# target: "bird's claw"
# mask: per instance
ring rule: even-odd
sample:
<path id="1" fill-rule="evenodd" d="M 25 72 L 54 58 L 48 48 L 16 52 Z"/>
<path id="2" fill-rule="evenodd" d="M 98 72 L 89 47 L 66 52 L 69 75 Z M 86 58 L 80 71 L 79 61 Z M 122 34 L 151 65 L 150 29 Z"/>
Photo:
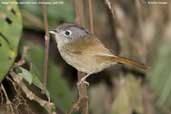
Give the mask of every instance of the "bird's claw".
<path id="1" fill-rule="evenodd" d="M 81 86 L 79 85 L 84 84 L 88 86 L 89 86 L 89 82 L 87 82 L 83 77 L 77 84 L 77 86 Z"/>

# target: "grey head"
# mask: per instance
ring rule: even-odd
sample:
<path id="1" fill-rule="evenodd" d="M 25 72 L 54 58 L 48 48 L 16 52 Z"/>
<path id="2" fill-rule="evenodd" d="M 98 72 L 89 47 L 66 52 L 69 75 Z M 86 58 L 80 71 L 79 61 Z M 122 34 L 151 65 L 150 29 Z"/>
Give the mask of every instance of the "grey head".
<path id="1" fill-rule="evenodd" d="M 88 36 L 89 34 L 90 36 L 90 34 L 87 29 L 84 28 L 76 24 L 72 23 L 67 23 L 63 24 L 59 26 L 54 30 L 53 30 L 49 32 L 55 35 L 55 39 L 57 43 L 58 46 L 62 46 L 68 43 L 71 43 L 80 39 L 80 38 L 84 38 Z"/>

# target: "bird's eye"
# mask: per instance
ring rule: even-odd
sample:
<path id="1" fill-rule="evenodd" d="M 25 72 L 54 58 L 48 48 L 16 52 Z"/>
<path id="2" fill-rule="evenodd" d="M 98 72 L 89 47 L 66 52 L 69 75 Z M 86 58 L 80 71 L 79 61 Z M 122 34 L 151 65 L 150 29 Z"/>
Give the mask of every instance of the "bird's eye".
<path id="1" fill-rule="evenodd" d="M 64 33 L 65 36 L 67 37 L 71 35 L 73 33 L 69 30 L 66 30 Z"/>

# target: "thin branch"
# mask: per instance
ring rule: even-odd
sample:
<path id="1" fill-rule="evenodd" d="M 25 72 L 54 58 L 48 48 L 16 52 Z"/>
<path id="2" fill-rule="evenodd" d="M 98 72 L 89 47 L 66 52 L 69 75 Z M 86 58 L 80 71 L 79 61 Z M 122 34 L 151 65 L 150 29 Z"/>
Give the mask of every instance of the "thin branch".
<path id="1" fill-rule="evenodd" d="M 6 104 L 9 105 L 10 111 L 12 114 L 14 114 L 14 110 L 11 103 L 10 99 L 9 99 L 5 89 L 2 83 L 1 86 L 3 92 L 6 99 Z"/>
<path id="2" fill-rule="evenodd" d="M 65 114 L 71 114 L 78 111 L 80 108 L 80 104 L 81 102 L 80 97 L 72 106 L 68 113 Z"/>
<path id="3" fill-rule="evenodd" d="M 42 99 L 36 95 L 30 90 L 28 88 L 23 81 L 23 77 L 19 76 L 18 77 L 16 73 L 11 71 L 10 74 L 14 81 L 19 85 L 20 85 L 21 89 L 28 99 L 32 101 L 36 101 L 38 104 L 44 108 L 45 108 L 46 111 L 50 114 L 57 114 L 54 109 L 55 107 L 56 106 L 52 103 L 48 101 L 46 101 Z"/>
<path id="4" fill-rule="evenodd" d="M 154 95 L 148 86 L 149 85 L 145 83 L 144 85 L 143 83 L 142 92 L 142 97 L 143 101 L 142 99 L 143 102 L 144 114 L 153 114 L 157 113 L 155 112 L 153 104 L 154 100 Z"/>
<path id="5" fill-rule="evenodd" d="M 118 23 L 118 21 L 115 9 L 114 10 L 114 6 L 110 0 L 106 0 L 104 1 L 108 9 L 107 15 L 108 13 L 111 24 L 111 27 L 113 28 L 111 28 L 113 32 L 112 33 L 114 39 L 116 43 L 115 42 L 116 45 L 116 49 L 115 50 L 117 54 L 120 52 L 120 46 L 118 40 L 117 33 L 116 35 L 116 30 Z"/>
<path id="6" fill-rule="evenodd" d="M 75 112 L 79 110 L 80 108 L 81 102 L 84 102 L 82 101 L 87 100 L 87 98 L 79 97 L 77 100 L 72 106 L 68 113 L 65 114 L 70 114 Z"/>
<path id="7" fill-rule="evenodd" d="M 48 72 L 48 62 L 49 48 L 49 39 L 50 41 L 48 30 L 49 32 L 48 27 L 48 22 L 47 15 L 46 4 L 42 4 L 43 15 L 44 19 L 45 34 L 45 53 L 44 57 L 45 55 L 44 61 L 43 72 L 44 70 L 43 79 L 43 88 L 42 92 L 45 93 L 46 89 L 47 82 Z M 41 0 L 44 2 L 46 2 L 46 0 Z"/>
<path id="8" fill-rule="evenodd" d="M 142 18 L 142 14 L 141 1 L 139 0 L 135 0 L 135 5 L 137 13 L 136 12 L 137 16 L 138 23 L 140 27 L 140 34 L 142 31 L 142 25 L 143 21 Z"/>
<path id="9" fill-rule="evenodd" d="M 145 57 L 147 53 L 147 49 L 146 46 L 147 48 L 147 43 L 145 41 L 143 37 L 142 30 L 143 32 L 143 24 L 142 26 L 143 22 L 143 13 L 141 5 L 142 5 L 140 0 L 135 0 L 135 4 L 136 10 L 137 11 L 136 14 L 138 23 L 139 29 L 137 29 L 137 33 L 135 34 L 138 34 L 139 40 L 142 40 L 140 41 L 141 43 L 141 47 L 139 44 L 135 43 L 134 44 L 139 51 L 140 52 L 142 53 L 139 53 L 141 57 L 140 59 L 143 59 L 141 60 L 146 61 L 146 58 Z"/>
<path id="10" fill-rule="evenodd" d="M 87 89 L 87 85 L 84 83 L 82 83 L 78 85 L 79 96 L 80 100 L 82 98 L 87 98 L 85 100 L 81 100 L 80 106 L 81 114 L 88 114 L 88 100 Z M 86 75 L 80 72 L 78 72 L 78 82 L 82 80 L 81 79 Z"/>
<path id="11" fill-rule="evenodd" d="M 89 15 L 90 25 L 90 29 L 91 33 L 94 33 L 94 27 L 93 14 L 92 1 L 93 0 L 88 0 L 89 10 Z"/>
<path id="12" fill-rule="evenodd" d="M 74 0 L 75 8 L 76 15 L 76 19 L 75 22 L 83 26 L 85 26 L 85 19 L 83 13 L 84 15 L 83 1 L 84 0 Z"/>
<path id="13" fill-rule="evenodd" d="M 113 9 L 112 6 L 112 2 L 111 4 L 110 0 L 105 0 L 105 2 L 112 16 L 113 20 L 116 20 L 116 14 Z"/>
<path id="14" fill-rule="evenodd" d="M 80 105 L 77 105 L 81 112 L 81 114 L 88 114 L 88 100 L 87 89 L 86 84 L 82 83 L 80 85 L 79 83 L 78 89 L 79 95 L 79 99 L 83 98 L 87 98 L 87 99 L 82 101 L 82 99 L 79 104 Z M 74 4 L 75 3 L 76 19 L 76 23 L 77 23 L 85 27 L 84 11 L 83 2 L 85 0 L 75 0 Z M 84 76 L 84 74 L 80 74 L 82 73 L 78 71 L 78 83 Z M 73 110 L 75 109 L 71 109 L 70 113 L 73 111 L 71 110 L 75 111 Z"/>
<path id="15" fill-rule="evenodd" d="M 26 61 L 25 60 L 26 56 L 28 52 L 29 48 L 28 46 L 24 46 L 22 52 L 21 59 L 15 63 L 14 67 L 19 66 L 23 66 L 21 65 L 25 64 Z"/>

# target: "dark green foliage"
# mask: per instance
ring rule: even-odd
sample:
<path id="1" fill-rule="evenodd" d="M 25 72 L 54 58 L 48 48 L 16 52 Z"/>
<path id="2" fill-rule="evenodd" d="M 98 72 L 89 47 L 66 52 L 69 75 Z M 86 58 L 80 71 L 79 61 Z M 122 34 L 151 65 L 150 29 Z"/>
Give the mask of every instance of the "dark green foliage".
<path id="1" fill-rule="evenodd" d="M 54 28 L 55 27 L 62 22 L 73 22 L 74 20 L 74 11 L 73 7 L 72 2 L 71 0 L 61 0 L 63 1 L 57 0 L 48 0 L 47 2 L 51 3 L 56 2 L 58 2 L 55 4 L 47 5 L 47 9 L 48 23 L 50 28 Z M 33 5 L 31 4 L 24 4 L 20 5 L 23 16 L 25 20 L 24 23 L 25 26 L 29 28 L 35 28 L 35 27 L 39 29 L 43 29 L 44 28 L 43 24 L 43 20 L 42 9 L 39 4 L 38 3 Z M 29 0 L 29 2 L 38 2 L 34 0 L 33 0 Z M 18 1 L 22 1 L 24 0 L 20 0 Z M 62 2 L 64 3 L 61 3 Z"/>
<path id="2" fill-rule="evenodd" d="M 155 64 L 152 67 L 152 68 L 151 72 L 150 72 L 148 77 L 152 78 L 150 80 L 151 84 L 156 91 L 155 92 L 157 93 L 158 97 L 157 102 L 159 106 L 164 106 L 162 105 L 166 106 L 165 109 L 167 106 L 171 106 L 171 73 L 170 69 L 171 65 L 171 50 L 170 46 L 171 42 L 165 42 L 159 47 L 158 56 L 158 57 Z"/>
<path id="3" fill-rule="evenodd" d="M 54 61 L 51 60 L 51 58 L 49 58 L 48 76 L 47 90 L 49 91 L 50 96 L 52 100 L 56 105 L 61 107 L 66 111 L 71 106 L 73 99 L 73 95 L 69 88 L 69 87 L 65 79 L 62 78 L 61 75 L 60 67 L 56 65 Z M 25 58 L 30 65 L 30 73 L 32 74 L 33 78 L 28 80 L 32 80 L 34 85 L 38 86 L 39 88 L 43 88 L 39 86 L 43 85 L 38 81 L 38 79 L 42 81 L 43 79 L 43 69 L 44 53 L 44 49 L 42 46 L 38 45 L 35 46 L 35 44 L 31 42 L 24 40 L 23 42 L 23 46 L 28 46 L 29 48 L 29 50 L 26 55 L 26 58 Z"/>
<path id="4" fill-rule="evenodd" d="M 22 29 L 22 22 L 20 13 L 18 8 L 17 5 L 13 4 L 8 5 L 0 4 L 0 83 L 4 77 L 13 63 L 14 63 L 15 58 L 17 54 L 17 51 L 19 42 Z M 16 1 L 14 0 L 8 0 L 12 2 Z"/>

